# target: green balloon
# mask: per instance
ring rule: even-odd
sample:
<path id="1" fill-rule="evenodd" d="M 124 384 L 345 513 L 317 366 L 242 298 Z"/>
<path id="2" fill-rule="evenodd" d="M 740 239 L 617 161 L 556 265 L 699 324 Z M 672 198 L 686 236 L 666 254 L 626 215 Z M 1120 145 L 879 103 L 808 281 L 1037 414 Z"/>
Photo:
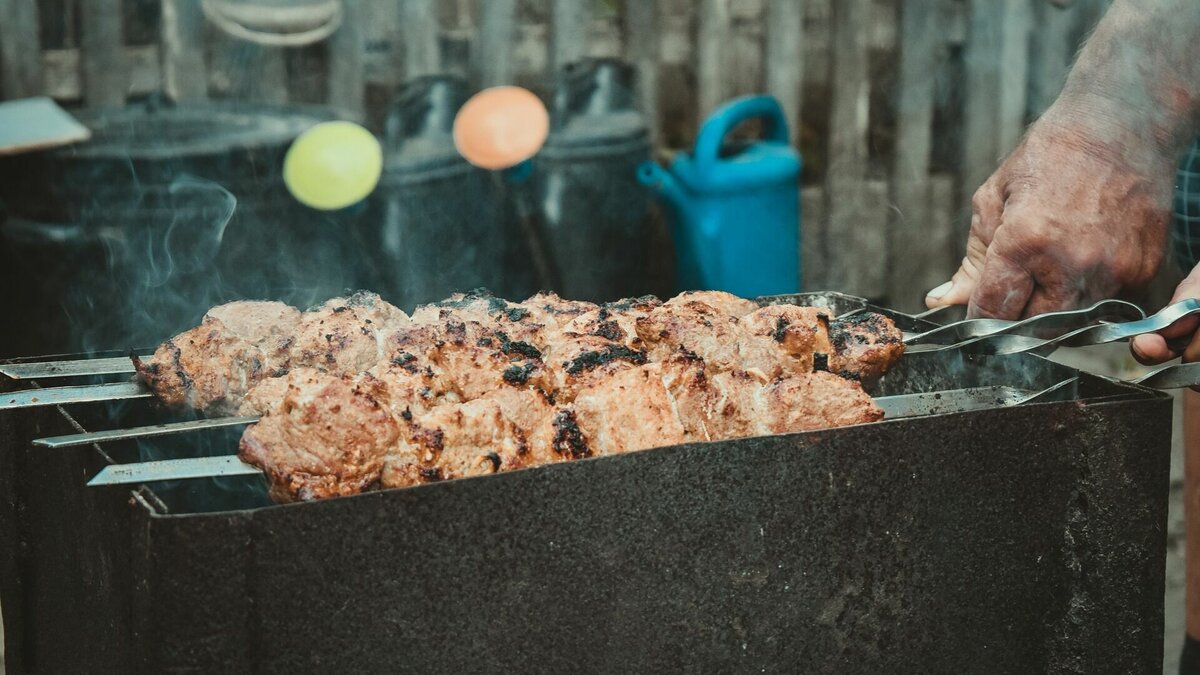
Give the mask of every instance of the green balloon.
<path id="1" fill-rule="evenodd" d="M 381 147 L 374 135 L 359 125 L 344 120 L 319 124 L 307 130 L 295 140 L 284 159 L 283 178 L 290 192 L 300 202 L 315 209 L 330 210 L 345 208 L 366 198 L 375 188 L 381 176 L 383 160 Z"/>

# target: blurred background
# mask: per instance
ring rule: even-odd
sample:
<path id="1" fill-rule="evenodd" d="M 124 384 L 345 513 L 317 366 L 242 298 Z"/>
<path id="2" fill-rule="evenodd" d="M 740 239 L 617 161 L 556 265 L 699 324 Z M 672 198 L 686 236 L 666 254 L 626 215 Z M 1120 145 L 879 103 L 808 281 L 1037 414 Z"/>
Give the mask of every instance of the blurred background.
<path id="1" fill-rule="evenodd" d="M 634 175 L 646 159 L 666 163 L 692 148 L 701 127 L 724 103 L 738 96 L 767 93 L 780 104 L 788 142 L 799 158 L 796 289 L 844 291 L 904 310 L 918 310 L 925 292 L 949 278 L 963 251 L 972 193 L 1057 95 L 1079 45 L 1110 3 L 1104 0 L 0 0 L 0 101 L 46 96 L 71 112 L 94 133 L 89 143 L 0 158 L 0 299 L 5 317 L 22 317 L 0 332 L 0 356 L 141 349 L 195 323 L 210 305 L 241 297 L 273 297 L 304 307 L 351 288 L 372 288 L 405 309 L 480 284 L 517 299 L 547 285 L 531 259 L 526 235 L 531 219 L 542 230 L 556 274 L 551 286 L 568 296 L 600 300 L 646 293 L 669 295 L 680 287 L 670 207 Z M 353 119 L 374 133 L 383 145 L 383 178 L 367 200 L 344 209 L 320 212 L 298 203 L 282 186 L 282 159 L 295 137 L 318 122 Z M 551 110 L 550 138 L 524 174 L 477 170 L 458 157 L 449 135 L 454 115 L 468 96 L 485 87 L 512 84 L 532 90 Z M 1172 516 L 1166 653 L 1170 669 L 1181 637 L 1181 517 Z M 720 155 L 729 159 L 771 132 L 756 118 L 735 126 Z M 1123 351 L 1084 357 L 1091 369 L 1116 373 L 1129 365 Z M 1140 301 L 1157 309 L 1175 280 L 1170 270 Z M 1177 505 L 1182 471 L 1176 461 L 1172 488 Z"/>

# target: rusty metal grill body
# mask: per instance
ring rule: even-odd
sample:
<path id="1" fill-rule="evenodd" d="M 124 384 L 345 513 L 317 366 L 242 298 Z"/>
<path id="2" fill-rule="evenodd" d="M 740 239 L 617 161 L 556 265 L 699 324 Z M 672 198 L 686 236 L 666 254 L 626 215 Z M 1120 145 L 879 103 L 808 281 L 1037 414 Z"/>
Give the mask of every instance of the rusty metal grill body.
<path id="1" fill-rule="evenodd" d="M 253 491 L 225 503 L 256 508 L 194 508 L 195 491 L 221 493 L 201 480 L 190 490 L 88 490 L 82 484 L 122 448 L 51 450 L 30 448 L 29 439 L 110 420 L 104 407 L 0 412 L 0 474 L 3 599 L 9 668 L 46 672 L 564 672 L 1055 672 L 1157 672 L 1161 667 L 1162 607 L 1171 407 L 1167 396 L 1083 375 L 1067 400 L 788 435 L 672 447 L 314 503 L 262 507 Z M 1075 372 L 1028 356 L 921 359 L 915 354 L 881 382 L 882 394 L 994 383 L 1047 386 Z"/>

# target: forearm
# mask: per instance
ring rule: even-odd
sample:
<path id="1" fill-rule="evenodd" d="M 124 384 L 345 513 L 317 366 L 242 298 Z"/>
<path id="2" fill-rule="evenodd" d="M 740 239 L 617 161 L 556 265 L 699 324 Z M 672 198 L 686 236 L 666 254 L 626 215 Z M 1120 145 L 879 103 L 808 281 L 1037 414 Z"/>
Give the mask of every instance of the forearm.
<path id="1" fill-rule="evenodd" d="M 1108 140 L 1115 144 L 1138 144 L 1174 159 L 1200 131 L 1200 0 L 1116 0 L 1081 52 L 1052 114 L 1086 115 L 1090 124 L 1112 134 Z"/>

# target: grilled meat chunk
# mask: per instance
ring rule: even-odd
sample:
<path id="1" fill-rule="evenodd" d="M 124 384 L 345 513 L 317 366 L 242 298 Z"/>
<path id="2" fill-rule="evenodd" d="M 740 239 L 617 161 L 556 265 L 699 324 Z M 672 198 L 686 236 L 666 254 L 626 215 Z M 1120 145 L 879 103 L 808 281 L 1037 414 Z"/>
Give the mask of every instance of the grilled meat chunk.
<path id="1" fill-rule="evenodd" d="M 687 306 L 697 302 L 703 303 L 728 316 L 741 317 L 758 309 L 759 305 L 753 301 L 722 291 L 686 291 L 669 300 L 664 304 L 674 306 Z"/>
<path id="2" fill-rule="evenodd" d="M 526 465 L 529 453 L 524 435 L 516 425 L 505 417 L 502 409 L 496 401 L 482 399 L 463 403 L 442 405 L 412 420 L 402 432 L 399 441 L 387 454 L 382 474 L 382 486 L 399 487 L 442 480 L 486 474 L 519 468 Z"/>
<path id="3" fill-rule="evenodd" d="M 404 312 L 383 300 L 375 293 L 359 292 L 347 297 L 335 298 L 305 313 L 301 320 L 291 352 L 292 366 L 307 366 L 336 374 L 364 372 L 385 358 L 385 342 L 390 333 L 406 326 L 410 321 Z"/>
<path id="4" fill-rule="evenodd" d="M 388 409 L 354 385 L 353 379 L 302 367 L 286 375 L 287 387 L 282 399 L 268 409 L 261 420 L 247 428 L 240 442 L 239 455 L 243 460 L 261 468 L 267 476 L 272 498 L 279 502 L 301 501 L 361 493 L 379 482 L 385 455 L 397 442 L 399 430 Z"/>
<path id="5" fill-rule="evenodd" d="M 904 352 L 902 331 L 890 320 L 879 314 L 864 312 L 839 320 L 831 321 L 829 327 L 830 355 L 829 370 L 842 376 L 858 380 L 869 387 L 883 374 L 900 359 Z"/>
<path id="6" fill-rule="evenodd" d="M 495 296 L 482 288 L 466 293 L 456 293 L 446 300 L 419 307 L 415 310 L 412 319 L 415 324 L 442 326 L 449 323 L 458 324 L 479 324 L 489 333 L 498 331 L 506 335 L 509 340 L 529 343 L 539 348 L 543 347 L 543 325 L 531 311 L 523 306 Z"/>
<path id="7" fill-rule="evenodd" d="M 691 411 L 701 410 L 708 433 L 714 438 L 724 439 L 795 432 L 873 422 L 882 419 L 883 413 L 859 384 L 826 372 L 786 376 L 765 385 L 743 371 L 728 371 L 710 376 L 708 391 L 699 391 L 682 397 L 681 407 Z"/>
<path id="8" fill-rule="evenodd" d="M 273 302 L 235 302 L 213 308 L 204 318 L 199 326 L 174 337 L 159 346 L 148 360 L 132 358 L 138 375 L 161 401 L 172 407 L 188 407 L 225 415 L 236 410 L 246 392 L 262 379 L 286 372 L 291 332 L 299 321 L 300 312 L 284 304 Z"/>
<path id="9" fill-rule="evenodd" d="M 600 456 L 708 439 L 700 429 L 690 428 L 680 416 L 676 406 L 677 387 L 694 380 L 704 369 L 699 360 L 675 359 L 669 362 L 652 363 L 620 371 L 581 390 L 567 409 L 582 435 L 584 449 L 570 448 L 576 456 Z"/>
<path id="10" fill-rule="evenodd" d="M 541 325 L 549 336 L 553 335 L 578 316 L 587 312 L 597 309 L 597 305 L 591 302 L 566 300 L 554 293 L 543 291 L 518 304 L 520 308 L 528 311 L 534 323 Z"/>
<path id="11" fill-rule="evenodd" d="M 588 335 L 581 336 L 563 335 L 553 347 L 553 351 L 548 356 L 549 388 L 554 391 L 558 402 L 568 402 L 574 399 L 576 392 L 594 382 L 609 377 L 618 372 L 648 363 L 647 353 L 603 337 Z"/>
<path id="12" fill-rule="evenodd" d="M 560 336 L 595 336 L 623 344 L 631 349 L 644 350 L 644 341 L 637 335 L 636 324 L 638 319 L 648 316 L 651 311 L 663 304 L 653 296 L 622 300 L 579 314 L 561 328 Z"/>

